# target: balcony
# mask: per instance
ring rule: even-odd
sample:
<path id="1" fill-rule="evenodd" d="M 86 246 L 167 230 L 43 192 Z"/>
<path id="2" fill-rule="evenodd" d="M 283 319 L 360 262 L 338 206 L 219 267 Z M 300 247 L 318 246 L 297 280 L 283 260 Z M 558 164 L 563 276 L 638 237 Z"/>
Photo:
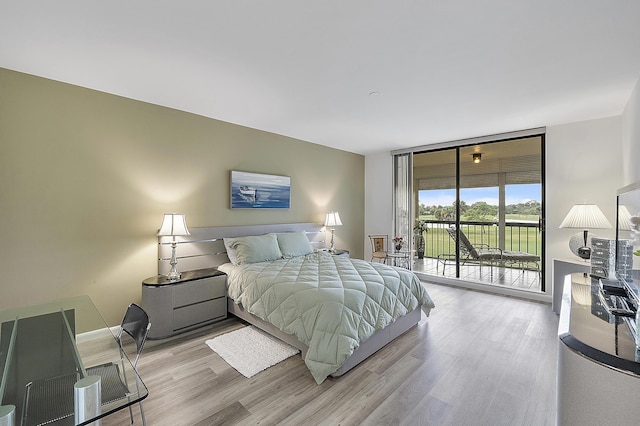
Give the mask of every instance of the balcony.
<path id="1" fill-rule="evenodd" d="M 424 259 L 414 258 L 414 272 L 442 276 L 449 278 L 456 278 L 455 260 L 443 260 L 455 258 L 455 243 L 446 230 L 456 223 L 451 221 L 423 220 L 427 223 L 429 231 L 424 233 L 425 245 Z M 495 265 L 492 272 L 488 265 L 484 265 L 471 261 L 465 261 L 460 268 L 460 279 L 533 291 L 541 291 L 541 262 L 537 265 L 528 263 L 524 268 L 512 265 Z M 505 225 L 505 234 L 503 250 L 520 251 L 541 256 L 542 247 L 541 234 L 538 229 L 538 224 L 534 222 L 525 222 L 507 221 Z M 473 245 L 485 244 L 494 247 L 499 247 L 500 234 L 498 224 L 493 222 L 462 221 L 460 227 Z"/>

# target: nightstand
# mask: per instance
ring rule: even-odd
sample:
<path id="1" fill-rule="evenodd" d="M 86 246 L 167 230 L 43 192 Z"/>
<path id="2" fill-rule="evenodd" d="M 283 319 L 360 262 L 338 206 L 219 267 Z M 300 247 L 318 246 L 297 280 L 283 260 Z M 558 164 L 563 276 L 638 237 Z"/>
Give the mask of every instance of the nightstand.
<path id="1" fill-rule="evenodd" d="M 553 259 L 552 268 L 553 279 L 552 286 L 552 309 L 555 313 L 560 314 L 560 309 L 562 305 L 562 300 L 564 280 L 567 275 L 577 272 L 590 273 L 590 262 L 576 257 L 571 259 Z"/>
<path id="2" fill-rule="evenodd" d="M 142 283 L 142 307 L 148 314 L 152 324 L 148 337 L 152 339 L 161 339 L 225 319 L 227 315 L 226 284 L 226 275 L 215 268 L 197 270 L 183 272 L 180 279 L 172 281 L 163 276 L 156 276 L 145 279 Z"/>
<path id="3" fill-rule="evenodd" d="M 347 250 L 337 249 L 332 253 L 331 254 L 335 256 L 350 258 L 350 252 Z"/>

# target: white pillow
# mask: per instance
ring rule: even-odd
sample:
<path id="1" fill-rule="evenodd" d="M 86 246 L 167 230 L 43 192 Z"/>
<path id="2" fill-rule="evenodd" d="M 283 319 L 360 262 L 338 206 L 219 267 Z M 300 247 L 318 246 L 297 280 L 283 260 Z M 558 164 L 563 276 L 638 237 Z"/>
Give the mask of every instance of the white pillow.
<path id="1" fill-rule="evenodd" d="M 276 260 L 283 257 L 278 245 L 277 238 L 274 234 L 265 234 L 267 235 L 239 237 L 224 239 L 225 247 L 227 247 L 227 254 L 234 265 L 253 263 Z M 233 253 L 229 256 L 229 247 Z M 231 257 L 235 257 L 235 262 Z"/>
<path id="2" fill-rule="evenodd" d="M 227 255 L 231 263 L 237 266 L 238 264 L 236 249 L 231 246 L 231 244 L 232 238 L 223 238 L 223 240 Z"/>
<path id="3" fill-rule="evenodd" d="M 314 252 L 313 248 L 304 231 L 300 231 L 298 232 L 289 232 L 276 234 L 279 247 L 283 257 L 288 258 L 303 256 Z"/>

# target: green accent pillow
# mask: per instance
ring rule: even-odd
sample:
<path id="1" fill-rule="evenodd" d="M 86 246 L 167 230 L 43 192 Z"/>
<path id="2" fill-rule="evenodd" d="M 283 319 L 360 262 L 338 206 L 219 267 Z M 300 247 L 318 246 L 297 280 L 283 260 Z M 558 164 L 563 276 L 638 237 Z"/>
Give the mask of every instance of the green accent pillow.
<path id="1" fill-rule="evenodd" d="M 276 233 L 276 234 L 279 247 L 283 257 L 288 258 L 303 256 L 312 253 L 314 251 L 309 240 L 304 231 L 297 232 Z"/>
<path id="2" fill-rule="evenodd" d="M 282 258 L 282 254 L 278 245 L 277 237 L 273 234 L 265 234 L 267 235 L 239 237 L 229 239 L 225 239 L 225 246 L 228 241 L 228 247 L 232 248 L 235 252 L 236 258 L 236 265 L 276 260 Z"/>

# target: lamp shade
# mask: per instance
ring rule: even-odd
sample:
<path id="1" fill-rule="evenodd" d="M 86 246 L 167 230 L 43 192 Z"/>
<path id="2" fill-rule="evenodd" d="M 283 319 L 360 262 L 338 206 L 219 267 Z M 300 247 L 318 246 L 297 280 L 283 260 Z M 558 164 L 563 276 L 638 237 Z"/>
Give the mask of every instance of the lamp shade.
<path id="1" fill-rule="evenodd" d="M 559 227 L 564 228 L 596 229 L 612 228 L 611 224 L 596 204 L 575 204 L 570 210 Z"/>
<path id="2" fill-rule="evenodd" d="M 337 226 L 341 226 L 342 224 L 340 217 L 338 212 L 331 212 L 326 215 L 325 226 L 330 227 Z"/>
<path id="3" fill-rule="evenodd" d="M 171 214 L 165 214 L 162 225 L 157 235 L 160 236 L 180 236 L 191 235 L 187 227 L 186 223 L 185 214 Z"/>

